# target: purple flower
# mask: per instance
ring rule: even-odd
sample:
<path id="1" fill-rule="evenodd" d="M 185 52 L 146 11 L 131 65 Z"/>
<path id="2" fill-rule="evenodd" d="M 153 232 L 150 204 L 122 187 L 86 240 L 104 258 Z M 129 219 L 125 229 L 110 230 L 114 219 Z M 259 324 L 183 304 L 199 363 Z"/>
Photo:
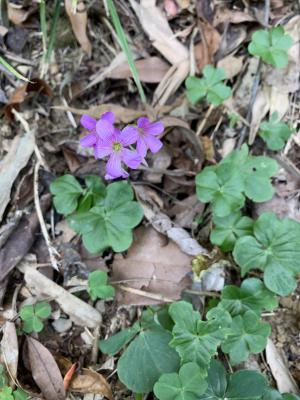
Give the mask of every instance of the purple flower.
<path id="1" fill-rule="evenodd" d="M 163 144 L 156 136 L 161 134 L 164 130 L 164 127 L 162 123 L 158 121 L 156 122 L 151 122 L 147 117 L 142 117 L 137 120 L 137 128 L 132 127 L 128 127 L 132 132 L 131 134 L 133 135 L 133 131 L 135 131 L 137 147 L 137 151 L 142 158 L 145 158 L 148 148 L 153 154 L 159 151 L 163 145 Z"/>
<path id="2" fill-rule="evenodd" d="M 88 115 L 83 115 L 80 121 L 81 125 L 89 131 L 89 134 L 80 139 L 80 143 L 82 147 L 94 147 L 94 154 L 97 159 L 97 149 L 101 146 L 100 142 L 101 140 L 100 136 L 98 132 L 102 133 L 105 135 L 109 133 L 112 134 L 114 130 L 113 126 L 115 119 L 114 113 L 110 112 L 106 112 L 100 117 L 99 121 L 93 118 Z M 96 131 L 96 126 L 98 123 L 98 128 Z"/>
<path id="3" fill-rule="evenodd" d="M 96 129 L 99 136 L 101 138 L 96 146 L 97 158 L 101 159 L 110 156 L 106 165 L 106 174 L 105 179 L 115 179 L 121 177 L 126 178 L 130 175 L 122 168 L 122 162 L 130 168 L 135 169 L 139 166 L 142 160 L 141 156 L 136 151 L 130 150 L 126 147 L 135 142 L 135 138 L 131 133 L 133 132 L 126 127 L 121 131 L 115 128 L 111 134 L 109 131 L 103 129 L 103 124 L 101 120 L 97 122 Z"/>

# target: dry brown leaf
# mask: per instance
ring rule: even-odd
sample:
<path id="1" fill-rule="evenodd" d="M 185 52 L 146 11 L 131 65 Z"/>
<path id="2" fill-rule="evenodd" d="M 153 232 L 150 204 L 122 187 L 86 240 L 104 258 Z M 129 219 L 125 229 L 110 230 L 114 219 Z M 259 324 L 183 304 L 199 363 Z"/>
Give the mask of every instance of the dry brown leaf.
<path id="1" fill-rule="evenodd" d="M 213 25 L 217 26 L 222 23 L 226 23 L 237 24 L 244 22 L 249 22 L 256 21 L 255 17 L 245 12 L 236 10 L 231 10 L 230 8 L 222 6 L 220 6 L 215 9 Z"/>
<path id="2" fill-rule="evenodd" d="M 190 281 L 185 279 L 186 274 L 190 271 L 192 257 L 183 253 L 175 243 L 168 242 L 167 238 L 157 232 L 152 228 L 141 227 L 135 231 L 135 239 L 125 259 L 115 258 L 113 265 L 113 280 L 118 281 L 129 280 L 128 286 L 138 289 L 145 289 L 152 293 L 160 294 L 168 298 L 179 299 L 182 291 Z M 118 291 L 118 301 L 123 304 L 134 304 L 138 305 L 155 304 L 159 301 L 136 295 L 132 293 Z"/>
<path id="3" fill-rule="evenodd" d="M 165 61 L 158 57 L 155 56 L 135 61 L 135 65 L 137 69 L 139 77 L 142 82 L 153 83 L 159 83 L 163 78 L 170 67 Z M 125 79 L 133 76 L 127 62 L 125 62 L 110 71 L 106 76 L 107 78 L 116 79 Z"/>
<path id="4" fill-rule="evenodd" d="M 104 376 L 90 369 L 83 368 L 80 373 L 75 376 L 72 380 L 68 389 L 72 392 L 79 393 L 85 393 L 83 394 L 89 393 L 98 394 L 110 400 L 113 400 L 113 397 L 110 385 L 104 377 Z"/>
<path id="5" fill-rule="evenodd" d="M 3 356 L 5 364 L 9 372 L 9 375 L 15 382 L 17 378 L 18 359 L 19 355 L 18 340 L 15 325 L 13 322 L 6 322 L 3 329 L 3 335 L 1 343 L 1 349 Z"/>
<path id="6" fill-rule="evenodd" d="M 282 393 L 298 393 L 297 385 L 294 380 L 289 371 L 288 367 L 286 366 L 283 358 L 270 338 L 268 338 L 266 349 L 266 360 L 271 370 L 273 376 L 277 384 L 278 390 Z"/>
<path id="7" fill-rule="evenodd" d="M 205 208 L 204 204 L 200 202 L 196 195 L 191 195 L 181 201 L 179 201 L 169 210 L 168 215 L 171 217 L 175 217 L 175 223 L 179 226 L 183 228 L 187 228 L 191 229 L 194 221 L 195 221 L 196 216 L 201 216 Z"/>
<path id="8" fill-rule="evenodd" d="M 222 68 L 226 71 L 225 72 L 226 79 L 231 79 L 237 75 L 239 74 L 242 69 L 244 60 L 244 56 L 240 56 L 228 55 L 228 56 L 224 58 L 217 63 L 217 68 Z"/>
<path id="9" fill-rule="evenodd" d="M 83 49 L 88 55 L 90 57 L 92 53 L 92 46 L 90 41 L 87 35 L 87 14 L 86 7 L 84 1 L 79 1 L 77 5 L 77 10 L 75 14 L 72 5 L 72 0 L 65 0 L 65 6 L 66 12 L 70 20 L 74 34 L 77 40 Z"/>
<path id="10" fill-rule="evenodd" d="M 221 41 L 221 37 L 217 30 L 212 26 L 208 23 L 204 22 L 200 22 L 201 26 L 201 42 L 194 47 L 194 52 L 197 65 L 200 72 L 206 64 L 213 64 L 213 58 L 214 54 L 218 51 Z"/>
<path id="11" fill-rule="evenodd" d="M 28 348 L 28 356 L 31 370 L 33 378 L 36 383 L 42 392 L 46 400 L 65 400 L 65 392 L 64 388 L 63 381 L 60 371 L 54 358 L 48 349 L 35 339 L 31 337 L 27 337 L 26 341 Z"/>
<path id="12" fill-rule="evenodd" d="M 30 131 L 22 135 L 16 136 L 12 142 L 11 146 L 9 151 L 2 161 L 0 165 L 0 223 L 4 212 L 10 199 L 10 192 L 15 180 L 18 176 L 20 172 L 27 164 L 34 150 L 35 142 L 34 131 Z"/>
<path id="13" fill-rule="evenodd" d="M 48 84 L 42 79 L 37 78 L 30 82 L 26 83 L 16 89 L 12 94 L 9 99 L 8 104 L 5 105 L 4 110 L 5 115 L 8 120 L 12 121 L 14 117 L 12 111 L 13 108 L 18 108 L 19 104 L 23 103 L 26 97 L 27 93 L 32 92 L 40 93 L 50 97 L 52 96 L 52 91 Z"/>
<path id="14" fill-rule="evenodd" d="M 34 13 L 37 9 L 37 4 L 33 4 L 27 9 L 25 9 L 11 2 L 8 2 L 7 7 L 8 17 L 11 22 L 16 25 L 19 25 L 26 21 L 28 17 Z"/>

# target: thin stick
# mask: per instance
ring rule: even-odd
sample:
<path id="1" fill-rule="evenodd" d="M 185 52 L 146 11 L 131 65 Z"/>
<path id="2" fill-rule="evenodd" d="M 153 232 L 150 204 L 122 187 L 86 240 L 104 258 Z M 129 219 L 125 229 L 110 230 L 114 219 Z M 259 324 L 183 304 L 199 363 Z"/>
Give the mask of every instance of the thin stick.
<path id="1" fill-rule="evenodd" d="M 208 118 L 215 107 L 213 104 L 211 104 L 205 115 L 205 116 L 200 125 L 198 129 L 197 128 L 196 136 L 200 136 L 208 119 Z"/>
<path id="2" fill-rule="evenodd" d="M 210 291 L 199 291 L 187 289 L 183 291 L 185 292 L 185 293 L 198 295 L 201 296 L 215 297 L 219 298 L 222 296 L 219 293 Z"/>
<path id="3" fill-rule="evenodd" d="M 40 161 L 38 160 L 35 165 L 34 172 L 34 202 L 37 214 L 41 229 L 42 234 L 44 238 L 48 249 L 50 261 L 53 268 L 58 271 L 59 269 L 57 258 L 59 254 L 52 244 L 48 233 L 42 212 L 40 205 L 39 195 L 38 190 L 38 175 L 39 169 L 41 165 Z"/>
<path id="4" fill-rule="evenodd" d="M 174 299 L 171 299 L 164 296 L 163 295 L 149 292 L 134 288 L 129 287 L 122 285 L 118 285 L 119 288 L 124 291 L 127 292 L 141 296 L 155 300 L 168 303 L 171 303 L 177 300 Z"/>

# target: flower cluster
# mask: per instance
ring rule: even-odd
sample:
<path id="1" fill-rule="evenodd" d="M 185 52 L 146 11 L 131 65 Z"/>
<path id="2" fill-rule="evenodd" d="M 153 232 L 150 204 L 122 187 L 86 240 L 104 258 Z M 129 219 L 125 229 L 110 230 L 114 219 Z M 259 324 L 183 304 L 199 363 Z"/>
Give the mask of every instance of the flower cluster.
<path id="1" fill-rule="evenodd" d="M 109 156 L 106 166 L 106 172 L 105 179 L 127 178 L 129 176 L 128 172 L 123 169 L 122 163 L 132 169 L 137 169 L 142 162 L 145 162 L 145 157 L 149 149 L 153 153 L 157 152 L 162 148 L 162 143 L 156 136 L 161 134 L 165 128 L 161 122 L 151 122 L 147 117 L 142 117 L 137 120 L 137 126 L 127 126 L 121 130 L 117 129 L 114 125 L 115 121 L 115 115 L 111 112 L 106 112 L 97 120 L 87 115 L 83 115 L 81 119 L 81 125 L 90 132 L 80 140 L 81 146 L 86 147 L 93 147 L 95 159 L 103 159 Z M 136 143 L 136 148 L 131 147 Z"/>

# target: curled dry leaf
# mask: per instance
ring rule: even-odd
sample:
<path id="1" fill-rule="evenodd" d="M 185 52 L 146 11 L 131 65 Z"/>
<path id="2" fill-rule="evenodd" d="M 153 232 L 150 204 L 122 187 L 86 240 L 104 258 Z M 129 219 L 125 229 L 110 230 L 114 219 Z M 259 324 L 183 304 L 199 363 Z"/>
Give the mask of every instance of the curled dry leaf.
<path id="1" fill-rule="evenodd" d="M 283 357 L 282 357 L 274 344 L 271 339 L 268 338 L 266 349 L 266 360 L 271 370 L 273 376 L 277 384 L 278 390 L 282 393 L 298 393 L 298 389 L 296 384 L 293 378 L 290 373 L 288 368 L 285 364 Z"/>
<path id="2" fill-rule="evenodd" d="M 2 161 L 0 167 L 0 223 L 2 219 L 3 214 L 10 199 L 10 195 L 11 189 L 15 180 L 19 174 L 22 169 L 26 166 L 34 150 L 35 141 L 34 132 L 30 130 L 23 135 L 19 135 L 15 137 L 12 143 L 9 151 Z"/>
<path id="3" fill-rule="evenodd" d="M 27 20 L 29 16 L 36 12 L 37 8 L 37 4 L 32 4 L 30 7 L 26 9 L 21 7 L 17 5 L 12 2 L 8 2 L 7 7 L 8 17 L 11 22 L 16 25 L 20 25 L 21 24 Z"/>
<path id="4" fill-rule="evenodd" d="M 35 92 L 39 94 L 43 94 L 49 97 L 53 96 L 52 95 L 52 91 L 49 85 L 42 79 L 36 78 L 32 82 L 28 82 L 17 88 L 11 95 L 8 102 L 4 108 L 4 115 L 9 121 L 13 121 L 14 117 L 12 111 L 13 108 L 18 108 L 19 104 L 23 103 L 26 97 L 27 93 L 31 92 Z"/>
<path id="5" fill-rule="evenodd" d="M 255 17 L 246 12 L 241 11 L 237 10 L 231 10 L 231 9 L 227 7 L 222 5 L 223 6 L 217 6 L 215 10 L 213 24 L 214 26 L 218 26 L 218 25 L 223 23 L 238 24 L 244 22 L 251 22 L 256 20 Z"/>
<path id="6" fill-rule="evenodd" d="M 18 359 L 19 355 L 18 340 L 15 325 L 13 322 L 6 322 L 3 328 L 3 335 L 1 343 L 1 350 L 4 360 L 6 366 L 9 372 L 9 376 L 15 381 L 17 378 Z"/>
<path id="7" fill-rule="evenodd" d="M 83 49 L 88 55 L 90 57 L 92 53 L 92 46 L 89 39 L 87 35 L 87 14 L 86 7 L 83 1 L 79 1 L 77 5 L 77 10 L 75 14 L 74 12 L 72 3 L 74 2 L 71 0 L 65 0 L 65 6 L 66 12 L 70 20 L 74 34 L 77 40 Z"/>
<path id="8" fill-rule="evenodd" d="M 80 373 L 75 375 L 75 377 L 71 380 L 69 388 L 70 392 L 80 393 L 84 393 L 84 394 L 88 393 L 97 394 L 102 396 L 110 400 L 113 400 L 113 397 L 110 385 L 104 377 L 104 376 L 90 369 L 83 368 Z"/>
<path id="9" fill-rule="evenodd" d="M 192 257 L 182 252 L 176 244 L 172 242 L 168 242 L 167 238 L 160 234 L 150 227 L 145 228 L 141 227 L 135 231 L 135 239 L 127 254 L 126 258 L 115 258 L 113 265 L 113 281 L 129 281 L 128 285 L 133 288 L 146 290 L 152 293 L 159 294 L 166 298 L 179 299 L 182 291 L 190 283 L 186 276 L 190 270 Z M 127 292 L 118 291 L 118 301 L 122 304 L 131 304 L 140 305 L 157 304 L 159 301 Z"/>
<path id="10" fill-rule="evenodd" d="M 84 327 L 94 328 L 101 324 L 101 315 L 97 310 L 77 297 L 73 295 L 29 265 L 23 265 L 22 270 L 27 286 L 31 288 L 37 295 L 53 298 L 60 306 L 63 311 L 69 316 L 74 323 Z"/>
<path id="11" fill-rule="evenodd" d="M 46 400 L 65 400 L 65 391 L 61 374 L 57 364 L 54 358 L 48 349 L 35 339 L 31 337 L 27 337 L 26 341 L 28 348 L 28 357 L 31 370 L 33 378 L 36 383 L 42 392 Z"/>
<path id="12" fill-rule="evenodd" d="M 226 71 L 225 72 L 226 79 L 231 79 L 237 75 L 241 72 L 243 66 L 244 58 L 245 57 L 241 56 L 228 55 L 217 63 L 217 68 L 222 68 Z"/>
<path id="13" fill-rule="evenodd" d="M 221 37 L 217 30 L 212 26 L 208 23 L 204 22 L 200 22 L 201 30 L 201 42 L 194 47 L 194 52 L 197 66 L 200 72 L 206 64 L 213 64 L 213 58 L 214 54 L 218 51 L 221 41 Z"/>

